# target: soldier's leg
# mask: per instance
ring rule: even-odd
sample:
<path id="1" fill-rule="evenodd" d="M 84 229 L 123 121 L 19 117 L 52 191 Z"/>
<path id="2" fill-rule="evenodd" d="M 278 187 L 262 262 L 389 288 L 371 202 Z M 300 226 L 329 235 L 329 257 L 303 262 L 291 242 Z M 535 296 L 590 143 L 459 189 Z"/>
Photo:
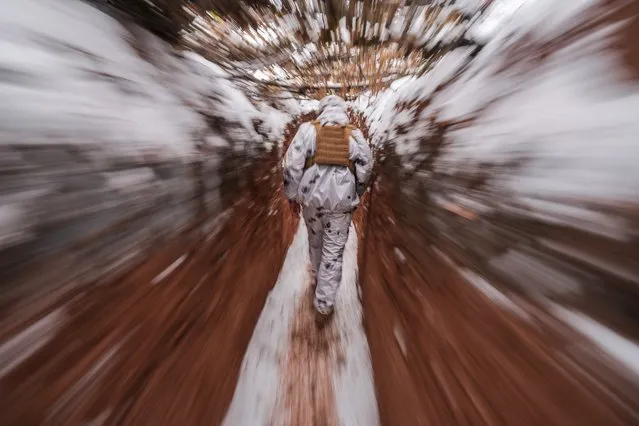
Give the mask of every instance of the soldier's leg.
<path id="1" fill-rule="evenodd" d="M 351 222 L 351 213 L 325 213 L 322 218 L 324 227 L 322 237 L 322 253 L 314 304 L 317 310 L 321 313 L 329 313 L 332 309 L 334 305 L 336 296 L 342 277 L 342 272 L 343 256 Z"/>
<path id="2" fill-rule="evenodd" d="M 317 217 L 317 210 L 310 208 L 304 208 L 303 215 L 307 229 L 308 234 L 309 248 L 312 276 L 313 280 L 317 279 L 318 269 L 320 264 L 322 248 L 322 232 L 323 228 L 321 219 Z"/>

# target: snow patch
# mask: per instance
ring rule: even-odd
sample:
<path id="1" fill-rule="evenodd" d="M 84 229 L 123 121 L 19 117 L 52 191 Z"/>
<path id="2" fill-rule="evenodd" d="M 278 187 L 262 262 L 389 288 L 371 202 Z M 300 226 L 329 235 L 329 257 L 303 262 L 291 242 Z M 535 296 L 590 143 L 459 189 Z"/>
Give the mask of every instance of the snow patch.
<path id="1" fill-rule="evenodd" d="M 24 229 L 24 220 L 25 208 L 19 203 L 13 203 L 11 204 L 4 204 L 0 205 L 0 247 L 15 243 L 28 235 L 26 230 Z"/>
<path id="2" fill-rule="evenodd" d="M 526 291 L 533 293 L 539 291 L 549 294 L 557 294 L 568 295 L 581 293 L 583 284 L 576 278 L 554 267 L 541 256 L 535 256 L 529 253 L 515 249 L 510 249 L 504 253 L 491 259 L 489 263 L 490 266 L 510 277 L 523 286 Z"/>
<path id="3" fill-rule="evenodd" d="M 639 345 L 635 342 L 629 340 L 610 329 L 590 318 L 580 313 L 565 308 L 559 305 L 551 304 L 551 311 L 558 317 L 579 331 L 590 339 L 602 349 L 634 372 L 639 375 Z"/>
<path id="4" fill-rule="evenodd" d="M 130 170 L 121 171 L 117 172 L 105 173 L 106 178 L 109 186 L 116 189 L 121 190 L 145 184 L 151 182 L 155 179 L 155 175 L 152 169 L 148 167 L 143 167 Z"/>
<path id="5" fill-rule="evenodd" d="M 183 255 L 166 268 L 151 281 L 151 285 L 155 285 L 161 282 L 167 277 L 185 261 L 188 255 Z"/>
<path id="6" fill-rule="evenodd" d="M 227 121 L 222 131 L 229 134 L 231 142 L 238 145 L 276 142 L 282 133 L 282 121 L 290 120 L 300 105 L 289 95 L 287 111 L 276 113 L 262 101 L 255 101 L 259 109 L 221 68 L 193 52 L 181 52 L 139 27 L 126 28 L 106 14 L 80 1 L 51 2 L 24 0 L 17 2 L 5 2 L 0 19 L 0 65 L 5 79 L 0 87 L 0 141 L 24 144 L 94 144 L 111 153 L 134 155 L 151 151 L 163 157 L 188 157 L 194 155 L 194 142 L 214 133 L 208 121 L 209 116 L 222 117 Z M 257 119 L 263 120 L 268 140 L 255 131 L 253 123 Z"/>
<path id="7" fill-rule="evenodd" d="M 49 342 L 55 335 L 58 328 L 67 317 L 65 308 L 58 308 L 25 329 L 15 336 L 0 345 L 0 379 L 17 367 Z"/>
<path id="8" fill-rule="evenodd" d="M 525 312 L 522 308 L 517 305 L 509 298 L 492 285 L 481 276 L 466 268 L 460 268 L 459 271 L 466 280 L 490 299 L 507 309 L 519 315 L 520 317 L 528 319 L 530 318 L 529 314 Z"/>
<path id="9" fill-rule="evenodd" d="M 394 253 L 397 258 L 400 262 L 401 263 L 405 263 L 406 259 L 406 257 L 403 253 L 398 247 L 394 247 Z"/>

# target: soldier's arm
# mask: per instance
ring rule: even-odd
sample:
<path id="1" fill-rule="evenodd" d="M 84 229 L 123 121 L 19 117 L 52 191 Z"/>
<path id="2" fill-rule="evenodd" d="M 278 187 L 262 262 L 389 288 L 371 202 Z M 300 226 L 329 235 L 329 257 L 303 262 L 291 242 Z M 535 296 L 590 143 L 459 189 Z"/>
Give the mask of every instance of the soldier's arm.
<path id="1" fill-rule="evenodd" d="M 301 125 L 288 148 L 284 158 L 283 167 L 284 179 L 284 188 L 285 194 L 289 200 L 294 200 L 297 198 L 298 188 L 304 172 L 304 167 L 306 159 L 306 155 L 313 137 L 314 132 L 312 124 L 305 123 Z"/>
<path id="2" fill-rule="evenodd" d="M 357 129 L 351 133 L 354 143 L 351 147 L 351 152 L 350 159 L 355 164 L 355 168 L 357 184 L 357 193 L 361 196 L 365 191 L 369 183 L 372 174 L 373 162 L 372 152 L 366 139 L 365 139 L 361 130 Z"/>

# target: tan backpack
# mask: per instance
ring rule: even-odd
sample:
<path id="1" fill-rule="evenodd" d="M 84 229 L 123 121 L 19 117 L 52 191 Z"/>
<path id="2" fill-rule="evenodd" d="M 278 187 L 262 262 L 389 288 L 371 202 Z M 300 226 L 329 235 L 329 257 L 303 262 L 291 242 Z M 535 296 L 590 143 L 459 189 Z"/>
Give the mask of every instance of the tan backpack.
<path id="1" fill-rule="evenodd" d="M 305 169 L 309 168 L 314 164 L 339 166 L 348 167 L 355 176 L 354 163 L 349 159 L 350 153 L 350 145 L 349 141 L 351 133 L 355 128 L 354 126 L 346 125 L 322 126 L 318 120 L 311 123 L 315 126 L 316 132 L 316 145 L 315 154 L 306 158 Z"/>

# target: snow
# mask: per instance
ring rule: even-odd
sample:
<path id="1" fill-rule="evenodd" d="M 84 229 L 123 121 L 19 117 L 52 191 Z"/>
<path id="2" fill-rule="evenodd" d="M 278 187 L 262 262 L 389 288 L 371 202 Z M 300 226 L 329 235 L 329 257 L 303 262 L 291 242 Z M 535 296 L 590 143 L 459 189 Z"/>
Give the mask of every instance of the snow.
<path id="1" fill-rule="evenodd" d="M 167 277 L 185 261 L 188 255 L 183 255 L 166 268 L 151 281 L 151 285 L 155 285 L 163 281 Z"/>
<path id="2" fill-rule="evenodd" d="M 511 278 L 531 294 L 538 292 L 550 294 L 579 295 L 582 291 L 582 284 L 580 280 L 574 276 L 566 272 L 551 266 L 549 260 L 518 249 L 511 248 L 504 253 L 491 259 L 488 264 L 493 268 L 503 273 Z"/>
<path id="3" fill-rule="evenodd" d="M 350 34 L 346 25 L 346 18 L 345 16 L 340 19 L 339 24 L 339 30 L 341 38 L 341 39 L 344 43 L 348 45 L 351 43 L 351 39 Z"/>
<path id="4" fill-rule="evenodd" d="M 433 70 L 424 77 L 419 78 L 407 77 L 396 81 L 386 90 L 374 97 L 366 93 L 355 102 L 359 109 L 363 109 L 368 121 L 374 145 L 379 145 L 389 142 L 395 143 L 398 155 L 408 155 L 416 153 L 420 140 L 428 134 L 429 130 L 428 126 L 411 124 L 414 118 L 414 110 L 398 110 L 396 105 L 402 102 L 407 102 L 424 100 L 431 96 L 436 87 L 450 77 L 464 65 L 468 59 L 471 49 L 467 48 L 460 48 L 446 55 L 434 65 Z M 408 133 L 399 136 L 396 131 L 399 125 L 408 126 Z"/>
<path id="5" fill-rule="evenodd" d="M 634 111 L 639 110 L 639 93 L 630 87 L 623 94 L 620 87 L 611 87 L 612 70 L 618 68 L 609 56 L 576 58 L 564 51 L 525 81 L 510 82 L 519 91 L 509 96 L 504 80 L 495 83 L 493 90 L 469 90 L 480 86 L 491 87 L 492 81 L 469 83 L 466 96 L 452 98 L 444 108 L 442 118 L 453 119 L 472 113 L 485 100 L 506 95 L 505 99 L 495 106 L 470 128 L 456 132 L 456 147 L 449 152 L 450 163 L 470 157 L 477 161 L 497 160 L 509 151 L 533 150 L 534 159 L 517 179 L 510 182 L 509 187 L 520 193 L 543 193 L 548 195 L 607 198 L 625 198 L 639 196 L 639 190 L 635 183 L 639 178 L 634 159 L 639 156 L 639 149 L 633 140 L 639 128 Z"/>
<path id="6" fill-rule="evenodd" d="M 573 0 L 557 7 L 555 0 L 537 0 L 524 3 L 521 9 L 521 14 L 527 14 L 534 19 L 536 28 L 535 32 L 540 36 L 549 38 L 564 30 L 572 23 L 582 17 L 587 8 L 597 4 L 596 0 Z"/>
<path id="7" fill-rule="evenodd" d="M 317 100 L 303 100 L 301 101 L 300 102 L 300 109 L 301 107 L 300 113 L 304 114 L 319 110 L 319 101 Z"/>
<path id="8" fill-rule="evenodd" d="M 230 144 L 227 140 L 220 136 L 216 135 L 210 135 L 205 138 L 205 140 L 206 144 L 211 147 L 225 148 L 230 146 Z"/>
<path id="9" fill-rule="evenodd" d="M 287 124 L 292 120 L 292 115 L 277 109 L 271 107 L 267 105 L 261 105 L 261 116 L 267 129 L 268 139 L 270 141 L 278 141 L 282 140 Z M 299 110 L 295 112 L 299 113 Z"/>
<path id="10" fill-rule="evenodd" d="M 37 144 L 96 144 L 108 151 L 133 155 L 151 150 L 165 157 L 183 157 L 193 155 L 194 136 L 213 134 L 202 114 L 213 114 L 222 117 L 241 128 L 233 134 L 233 143 L 268 143 L 253 128 L 253 119 L 275 120 L 272 128 L 266 123 L 268 137 L 279 138 L 282 132 L 282 121 L 292 118 L 287 111 L 278 116 L 267 108 L 257 108 L 220 67 L 192 52 L 180 52 L 141 28 L 130 26 L 126 28 L 108 15 L 80 1 L 50 2 L 26 0 L 18 2 L 4 2 L 0 22 L 0 67 L 6 77 L 0 88 L 0 140 L 4 143 Z"/>
<path id="11" fill-rule="evenodd" d="M 0 126 L 3 140 L 18 140 L 23 143 L 52 143 L 77 139 L 85 142 L 168 146 L 185 154 L 185 147 L 178 145 L 187 128 L 196 124 L 197 116 L 176 105 L 178 100 L 172 99 L 166 88 L 149 78 L 150 65 L 136 56 L 124 38 L 125 30 L 115 21 L 98 11 L 80 2 L 72 1 L 54 4 L 28 0 L 5 5 L 0 20 L 2 43 L 10 47 L 0 60 L 0 65 L 14 74 L 19 83 L 0 87 L 0 94 L 6 101 L 0 111 Z"/>
<path id="12" fill-rule="evenodd" d="M 632 282 L 639 282 L 639 277 L 635 270 L 618 264 L 614 260 L 616 259 L 615 254 L 611 254 L 612 259 L 608 259 L 588 253 L 579 248 L 540 237 L 539 243 L 555 252 L 572 258 L 596 268 L 618 278 Z"/>
<path id="13" fill-rule="evenodd" d="M 15 243 L 17 241 L 26 236 L 23 226 L 24 222 L 25 207 L 21 203 L 4 204 L 0 204 L 0 247 Z"/>
<path id="14" fill-rule="evenodd" d="M 639 344 L 629 340 L 610 329 L 590 318 L 580 313 L 565 308 L 555 304 L 551 304 L 551 311 L 558 317 L 586 336 L 599 346 L 604 351 L 613 357 L 635 373 L 639 375 Z"/>
<path id="15" fill-rule="evenodd" d="M 109 367 L 110 363 L 119 350 L 122 344 L 118 343 L 105 352 L 91 367 L 82 377 L 69 388 L 64 393 L 55 403 L 51 408 L 49 412 L 49 418 L 56 416 L 60 410 L 77 398 L 78 394 L 86 390 L 94 381 L 99 374 L 103 374 Z"/>
<path id="16" fill-rule="evenodd" d="M 3 377 L 14 369 L 45 345 L 55 336 L 56 330 L 65 319 L 66 313 L 64 308 L 59 308 L 34 323 L 22 331 L 17 335 L 4 342 L 0 346 L 0 378 Z"/>
<path id="17" fill-rule="evenodd" d="M 393 247 L 395 248 L 393 250 L 395 255 L 400 262 L 401 263 L 405 263 L 406 261 L 406 257 L 402 251 L 397 247 Z"/>
<path id="18" fill-rule="evenodd" d="M 478 11 L 488 0 L 456 0 L 454 4 L 458 8 L 463 11 L 467 13 L 473 13 Z"/>
<path id="19" fill-rule="evenodd" d="M 142 167 L 134 169 L 115 172 L 105 173 L 104 175 L 106 178 L 109 186 L 113 188 L 122 190 L 139 185 L 143 185 L 152 182 L 155 178 L 153 170 L 148 167 Z"/>
<path id="20" fill-rule="evenodd" d="M 460 268 L 459 270 L 462 276 L 474 287 L 485 295 L 490 299 L 504 308 L 517 314 L 521 317 L 529 319 L 529 315 L 509 298 L 483 278 L 481 276 L 466 268 Z"/>
<path id="21" fill-rule="evenodd" d="M 490 207 L 478 200 L 470 197 L 466 195 L 458 194 L 454 194 L 450 197 L 452 201 L 460 206 L 470 210 L 476 213 L 487 213 L 492 212 L 495 208 Z"/>
<path id="22" fill-rule="evenodd" d="M 309 260 L 307 230 L 302 220 L 288 253 L 278 279 L 266 302 L 246 352 L 232 402 L 224 421 L 224 426 L 271 424 L 273 417 L 283 416 L 277 410 L 285 391 L 281 379 L 287 356 L 293 317 L 302 297 L 306 295 L 306 287 L 310 283 L 307 270 Z M 341 425 L 365 425 L 376 426 L 379 422 L 369 349 L 362 323 L 362 308 L 359 300 L 357 287 L 357 239 L 355 229 L 352 224 L 344 254 L 343 277 L 337 299 L 333 324 L 338 330 L 344 353 L 343 364 L 334 367 L 333 387 L 337 414 Z"/>
<path id="23" fill-rule="evenodd" d="M 397 154 L 404 157 L 404 165 L 409 168 L 422 143 L 429 135 L 429 119 L 437 114 L 437 121 L 456 121 L 473 118 L 467 125 L 449 130 L 446 135 L 447 147 L 435 166 L 437 170 L 449 175 L 479 164 L 500 164 L 525 154 L 527 161 L 516 172 L 500 177 L 500 190 L 520 200 L 542 195 L 548 198 L 612 201 L 639 199 L 639 170 L 635 164 L 639 154 L 636 136 L 639 132 L 639 85 L 628 81 L 617 53 L 609 47 L 611 38 L 621 24 L 611 24 L 585 34 L 572 42 L 559 45 L 552 40 L 579 23 L 595 2 L 591 0 L 560 2 L 549 0 L 495 0 L 484 17 L 478 20 L 468 33 L 471 38 L 477 36 L 488 43 L 472 61 L 469 48 L 459 48 L 447 54 L 425 75 L 399 88 L 390 88 L 374 97 L 366 93 L 356 103 L 364 112 L 370 125 L 371 137 L 376 145 L 393 142 Z M 587 227 L 600 217 L 600 213 L 574 210 L 579 219 L 572 226 Z M 600 226 L 590 231 L 617 238 L 624 238 L 616 224 L 600 222 Z M 398 108 L 401 103 L 427 100 L 432 100 L 417 118 L 411 108 Z M 544 58 L 536 57 L 544 42 L 556 48 Z M 570 222 L 570 214 L 556 211 L 547 212 L 565 222 Z M 434 90 L 457 73 L 458 78 L 438 93 Z M 404 127 L 403 135 L 397 132 L 399 126 Z"/>
<path id="24" fill-rule="evenodd" d="M 447 264 L 450 266 L 456 267 L 457 266 L 453 260 L 447 255 L 434 245 L 429 246 L 437 256 Z"/>
<path id="25" fill-rule="evenodd" d="M 503 26 L 507 24 L 512 15 L 527 1 L 537 1 L 535 0 L 495 0 L 488 8 L 477 23 L 468 30 L 467 37 L 482 42 L 488 42 Z"/>
<path id="26" fill-rule="evenodd" d="M 626 227 L 625 221 L 611 216 L 582 207 L 569 205 L 564 203 L 535 199 L 523 196 L 520 200 L 523 204 L 522 208 L 527 215 L 541 219 L 546 222 L 555 223 L 574 228 L 589 231 L 587 232 L 622 241 L 628 241 L 628 236 L 625 231 Z"/>

